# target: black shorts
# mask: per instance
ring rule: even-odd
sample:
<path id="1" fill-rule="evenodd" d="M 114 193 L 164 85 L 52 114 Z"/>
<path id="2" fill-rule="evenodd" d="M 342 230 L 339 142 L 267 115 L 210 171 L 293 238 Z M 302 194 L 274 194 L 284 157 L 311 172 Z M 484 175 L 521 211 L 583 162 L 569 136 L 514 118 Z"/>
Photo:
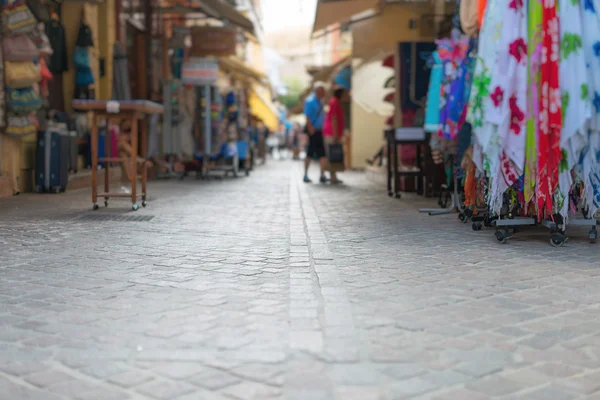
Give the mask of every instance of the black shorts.
<path id="1" fill-rule="evenodd" d="M 317 159 L 321 158 L 326 157 L 325 149 L 322 131 L 318 130 L 312 135 L 309 135 L 309 142 L 307 146 L 306 152 L 306 156 L 310 158 L 317 158 Z"/>

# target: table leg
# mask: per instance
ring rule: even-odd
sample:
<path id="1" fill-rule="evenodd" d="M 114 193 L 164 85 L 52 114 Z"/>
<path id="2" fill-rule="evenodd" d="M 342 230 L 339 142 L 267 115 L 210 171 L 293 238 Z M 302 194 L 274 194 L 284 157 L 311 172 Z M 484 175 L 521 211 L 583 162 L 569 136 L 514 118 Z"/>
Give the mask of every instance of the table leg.
<path id="1" fill-rule="evenodd" d="M 131 132 L 131 148 L 132 146 L 131 163 L 132 170 L 131 177 L 131 192 L 132 208 L 135 212 L 138 208 L 136 201 L 137 201 L 137 170 L 138 148 L 138 121 L 137 116 L 132 117 Z"/>
<path id="2" fill-rule="evenodd" d="M 110 118 L 106 118 L 106 128 L 104 145 L 105 149 L 104 153 L 107 158 L 112 157 L 110 150 L 110 141 L 111 137 L 110 128 Z M 105 161 L 104 166 L 104 193 L 110 193 L 110 163 Z M 108 197 L 104 197 L 105 201 L 105 205 L 107 205 Z"/>
<path id="3" fill-rule="evenodd" d="M 91 153 L 92 161 L 91 159 L 92 173 L 92 197 L 93 209 L 96 210 L 98 209 L 97 200 L 97 184 L 98 186 L 97 178 L 98 156 L 98 131 L 96 113 L 92 111 L 92 122 L 90 139 L 91 141 Z"/>
<path id="4" fill-rule="evenodd" d="M 422 165 L 422 155 L 423 145 L 419 144 L 417 144 L 416 161 L 417 167 L 419 168 L 419 172 L 417 186 L 417 194 L 419 195 L 423 195 L 424 193 L 424 165 Z"/>
<path id="5" fill-rule="evenodd" d="M 387 165 L 387 184 L 388 194 L 389 196 L 393 196 L 392 185 L 392 161 L 393 163 L 392 156 L 393 156 L 391 140 L 388 137 L 386 141 L 387 151 L 387 158 L 388 156 Z"/>
<path id="6" fill-rule="evenodd" d="M 395 196 L 395 197 L 399 197 L 400 177 L 398 171 L 398 144 L 394 137 L 393 141 L 393 145 L 394 161 L 393 165 L 394 187 L 393 192 Z"/>
<path id="7" fill-rule="evenodd" d="M 142 168 L 141 184 L 142 188 L 142 206 L 144 207 L 146 206 L 147 192 L 147 167 L 146 163 L 147 159 L 147 145 L 148 123 L 148 119 L 146 115 L 143 115 L 141 122 L 142 123 L 141 130 L 141 155 L 145 162 L 143 163 Z"/>

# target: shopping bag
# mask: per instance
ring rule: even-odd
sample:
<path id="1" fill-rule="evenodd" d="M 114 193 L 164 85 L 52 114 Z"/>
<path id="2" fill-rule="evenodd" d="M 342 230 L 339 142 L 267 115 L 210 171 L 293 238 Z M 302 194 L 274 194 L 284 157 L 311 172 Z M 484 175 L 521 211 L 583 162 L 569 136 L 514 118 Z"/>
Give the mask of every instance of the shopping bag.
<path id="1" fill-rule="evenodd" d="M 330 172 L 342 172 L 345 170 L 344 155 L 343 145 L 336 143 L 328 145 L 328 160 L 329 168 L 328 168 Z"/>
<path id="2" fill-rule="evenodd" d="M 334 144 L 329 144 L 328 161 L 331 163 L 344 163 L 344 154 L 343 145 L 341 144 L 336 143 Z"/>

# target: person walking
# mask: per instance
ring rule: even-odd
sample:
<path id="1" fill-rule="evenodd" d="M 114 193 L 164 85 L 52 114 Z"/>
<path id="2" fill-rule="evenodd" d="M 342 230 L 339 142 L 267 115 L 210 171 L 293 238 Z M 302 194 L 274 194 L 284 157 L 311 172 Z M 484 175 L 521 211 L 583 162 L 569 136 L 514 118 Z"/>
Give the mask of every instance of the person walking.
<path id="1" fill-rule="evenodd" d="M 345 88 L 339 86 L 334 89 L 334 93 L 329 102 L 329 108 L 324 122 L 323 129 L 324 144 L 326 153 L 329 159 L 330 144 L 341 144 L 344 136 L 345 122 L 344 112 L 341 105 L 341 101 L 345 99 L 347 92 Z M 338 179 L 335 171 L 330 170 L 330 178 L 332 184 L 339 184 L 343 182 Z"/>
<path id="2" fill-rule="evenodd" d="M 316 82 L 313 87 L 313 93 L 306 100 L 304 106 L 304 113 L 306 117 L 306 132 L 308 135 L 308 144 L 306 153 L 304 183 L 312 183 L 308 175 L 308 171 L 312 157 L 318 159 L 320 163 L 321 173 L 320 182 L 325 184 L 328 180 L 325 174 L 327 163 L 322 129 L 325 118 L 325 114 L 323 108 L 323 102 L 326 92 L 324 82 Z"/>

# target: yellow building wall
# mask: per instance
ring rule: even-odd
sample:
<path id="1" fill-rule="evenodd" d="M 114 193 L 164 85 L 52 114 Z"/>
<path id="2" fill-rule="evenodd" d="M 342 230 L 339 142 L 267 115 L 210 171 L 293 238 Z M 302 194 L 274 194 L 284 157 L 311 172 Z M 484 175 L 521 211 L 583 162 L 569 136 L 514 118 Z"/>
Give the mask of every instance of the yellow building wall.
<path id="1" fill-rule="evenodd" d="M 396 52 L 395 48 L 398 42 L 407 41 L 433 41 L 433 37 L 421 36 L 420 29 L 410 29 L 409 25 L 411 20 L 415 20 L 420 23 L 421 15 L 429 13 L 429 7 L 409 5 L 392 5 L 384 8 L 379 16 L 356 23 L 352 25 L 352 53 L 354 59 L 365 60 L 379 57 L 383 59 L 385 55 Z M 382 116 L 377 113 L 366 111 L 356 101 L 352 101 L 351 110 L 351 152 L 352 168 L 364 168 L 366 164 L 365 160 L 375 154 L 384 143 L 383 134 L 386 119 L 390 116 Z"/>

